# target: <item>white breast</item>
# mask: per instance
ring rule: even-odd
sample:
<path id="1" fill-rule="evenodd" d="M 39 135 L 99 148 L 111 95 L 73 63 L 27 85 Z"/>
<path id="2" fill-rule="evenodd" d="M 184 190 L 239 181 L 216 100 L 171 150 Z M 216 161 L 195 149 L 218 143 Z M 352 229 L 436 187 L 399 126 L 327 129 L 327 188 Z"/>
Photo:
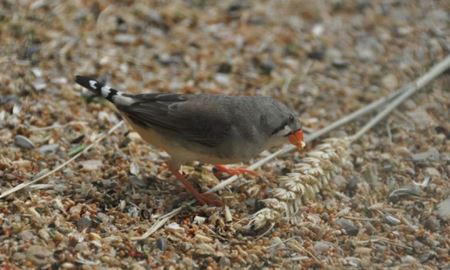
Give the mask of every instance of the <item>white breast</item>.
<path id="1" fill-rule="evenodd" d="M 240 162 L 240 159 L 221 158 L 217 156 L 212 153 L 205 153 L 208 151 L 195 151 L 188 149 L 178 140 L 165 136 L 151 128 L 144 128 L 134 123 L 129 119 L 125 115 L 124 117 L 127 121 L 132 127 L 141 137 L 145 141 L 158 148 L 167 152 L 171 157 L 173 162 L 181 164 L 193 161 L 200 161 L 205 163 L 216 164 L 226 164 Z"/>

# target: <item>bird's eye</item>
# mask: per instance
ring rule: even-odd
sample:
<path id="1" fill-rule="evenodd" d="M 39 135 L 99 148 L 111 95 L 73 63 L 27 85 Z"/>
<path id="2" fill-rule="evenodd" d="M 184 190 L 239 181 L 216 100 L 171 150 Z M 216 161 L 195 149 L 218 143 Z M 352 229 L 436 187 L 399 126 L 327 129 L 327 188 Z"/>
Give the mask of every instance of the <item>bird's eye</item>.
<path id="1" fill-rule="evenodd" d="M 294 116 L 292 115 L 289 116 L 289 121 L 292 122 L 295 120 Z"/>

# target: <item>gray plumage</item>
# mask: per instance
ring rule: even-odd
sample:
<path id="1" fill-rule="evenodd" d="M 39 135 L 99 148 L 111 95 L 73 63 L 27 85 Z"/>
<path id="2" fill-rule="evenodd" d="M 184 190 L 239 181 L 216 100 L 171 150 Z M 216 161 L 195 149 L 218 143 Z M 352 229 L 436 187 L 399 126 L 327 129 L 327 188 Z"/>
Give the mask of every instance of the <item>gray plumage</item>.
<path id="1" fill-rule="evenodd" d="M 233 163 L 247 160 L 256 156 L 265 149 L 283 144 L 288 143 L 287 136 L 300 129 L 300 125 L 293 112 L 284 105 L 269 97 L 257 96 L 232 96 L 200 94 L 196 95 L 168 94 L 145 94 L 133 95 L 125 94 L 106 86 L 92 78 L 77 76 L 76 82 L 98 95 L 103 96 L 115 104 L 117 108 L 141 135 L 147 131 L 152 130 L 151 134 L 143 136 L 148 142 L 164 149 L 171 155 L 175 165 L 194 160 L 212 163 Z M 161 137 L 155 138 L 155 134 Z"/>

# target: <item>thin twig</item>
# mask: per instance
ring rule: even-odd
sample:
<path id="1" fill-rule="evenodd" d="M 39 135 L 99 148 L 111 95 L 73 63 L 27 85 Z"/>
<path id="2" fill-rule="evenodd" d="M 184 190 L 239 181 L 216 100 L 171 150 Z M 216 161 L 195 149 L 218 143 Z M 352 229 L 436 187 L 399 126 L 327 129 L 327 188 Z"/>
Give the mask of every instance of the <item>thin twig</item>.
<path id="1" fill-rule="evenodd" d="M 376 218 L 372 218 L 360 217 L 344 216 L 343 217 L 343 218 L 355 220 L 366 221 L 375 221 L 380 222 L 381 220 Z"/>
<path id="2" fill-rule="evenodd" d="M 390 244 L 407 249 L 412 249 L 411 247 L 407 246 L 408 245 L 402 243 L 398 243 L 394 241 L 390 240 L 389 239 L 380 237 L 381 238 L 374 238 L 366 240 L 357 241 L 356 243 L 361 245 L 374 243 L 379 242 L 384 242 Z"/>
<path id="3" fill-rule="evenodd" d="M 184 207 L 185 206 L 181 206 L 162 216 L 158 218 L 158 219 L 142 236 L 136 237 L 132 237 L 131 240 L 133 241 L 137 241 L 144 240 L 155 232 L 174 216 L 180 212 Z M 193 200 L 192 202 L 188 202 L 188 204 L 193 204 Z"/>
<path id="4" fill-rule="evenodd" d="M 313 253 L 309 251 L 299 244 L 298 243 L 297 241 L 293 240 L 289 241 L 286 244 L 288 247 L 293 249 L 298 252 L 302 252 L 302 251 L 309 255 L 314 261 L 320 265 L 323 263 L 313 254 Z"/>
<path id="5" fill-rule="evenodd" d="M 282 90 L 281 91 L 283 95 L 287 95 L 288 93 L 289 87 L 292 81 L 292 76 L 288 76 L 285 81 L 285 82 L 282 87 Z"/>
<path id="6" fill-rule="evenodd" d="M 268 229 L 258 236 L 255 240 L 256 240 L 260 239 L 266 235 L 274 228 L 275 224 L 276 223 L 271 223 Z"/>
<path id="7" fill-rule="evenodd" d="M 84 125 L 88 123 L 84 121 L 73 121 L 62 125 L 58 123 L 56 123 L 52 125 L 44 127 L 38 127 L 34 126 L 30 127 L 29 131 L 44 131 L 59 128 L 64 128 L 71 125 L 80 124 Z"/>
<path id="8" fill-rule="evenodd" d="M 358 139 L 369 130 L 377 124 L 392 111 L 396 108 L 404 101 L 416 92 L 421 89 L 429 83 L 438 76 L 447 70 L 450 66 L 450 54 L 442 61 L 437 64 L 431 68 L 431 70 L 421 77 L 416 80 L 408 89 L 395 99 L 382 111 L 373 118 L 362 128 L 354 135 L 349 138 L 353 141 Z"/>
<path id="9" fill-rule="evenodd" d="M 76 155 L 69 159 L 52 170 L 37 178 L 31 181 L 24 183 L 22 183 L 4 192 L 0 195 L 0 199 L 25 188 L 47 177 L 60 170 L 68 164 L 73 161 L 93 147 L 112 133 L 117 129 L 122 126 L 124 122 L 120 121 L 107 132 L 98 137 L 96 140 L 89 145 L 82 151 Z"/>

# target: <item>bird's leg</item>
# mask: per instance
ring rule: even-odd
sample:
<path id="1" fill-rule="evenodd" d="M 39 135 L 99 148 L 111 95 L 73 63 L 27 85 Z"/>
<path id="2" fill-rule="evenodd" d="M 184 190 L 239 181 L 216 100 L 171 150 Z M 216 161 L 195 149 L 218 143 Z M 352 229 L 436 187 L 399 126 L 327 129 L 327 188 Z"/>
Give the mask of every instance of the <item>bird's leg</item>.
<path id="1" fill-rule="evenodd" d="M 214 194 L 206 193 L 201 193 L 187 180 L 185 176 L 178 171 L 178 169 L 173 166 L 169 164 L 168 167 L 169 169 L 189 192 L 195 197 L 200 204 L 207 204 L 217 206 L 223 206 L 223 202 L 215 198 Z"/>
<path id="2" fill-rule="evenodd" d="M 258 173 L 252 170 L 247 169 L 243 168 L 229 168 L 225 166 L 219 164 L 215 164 L 213 168 L 213 172 L 216 177 L 220 176 L 223 173 L 225 173 L 231 176 L 232 175 L 249 174 L 254 176 L 258 176 Z"/>

